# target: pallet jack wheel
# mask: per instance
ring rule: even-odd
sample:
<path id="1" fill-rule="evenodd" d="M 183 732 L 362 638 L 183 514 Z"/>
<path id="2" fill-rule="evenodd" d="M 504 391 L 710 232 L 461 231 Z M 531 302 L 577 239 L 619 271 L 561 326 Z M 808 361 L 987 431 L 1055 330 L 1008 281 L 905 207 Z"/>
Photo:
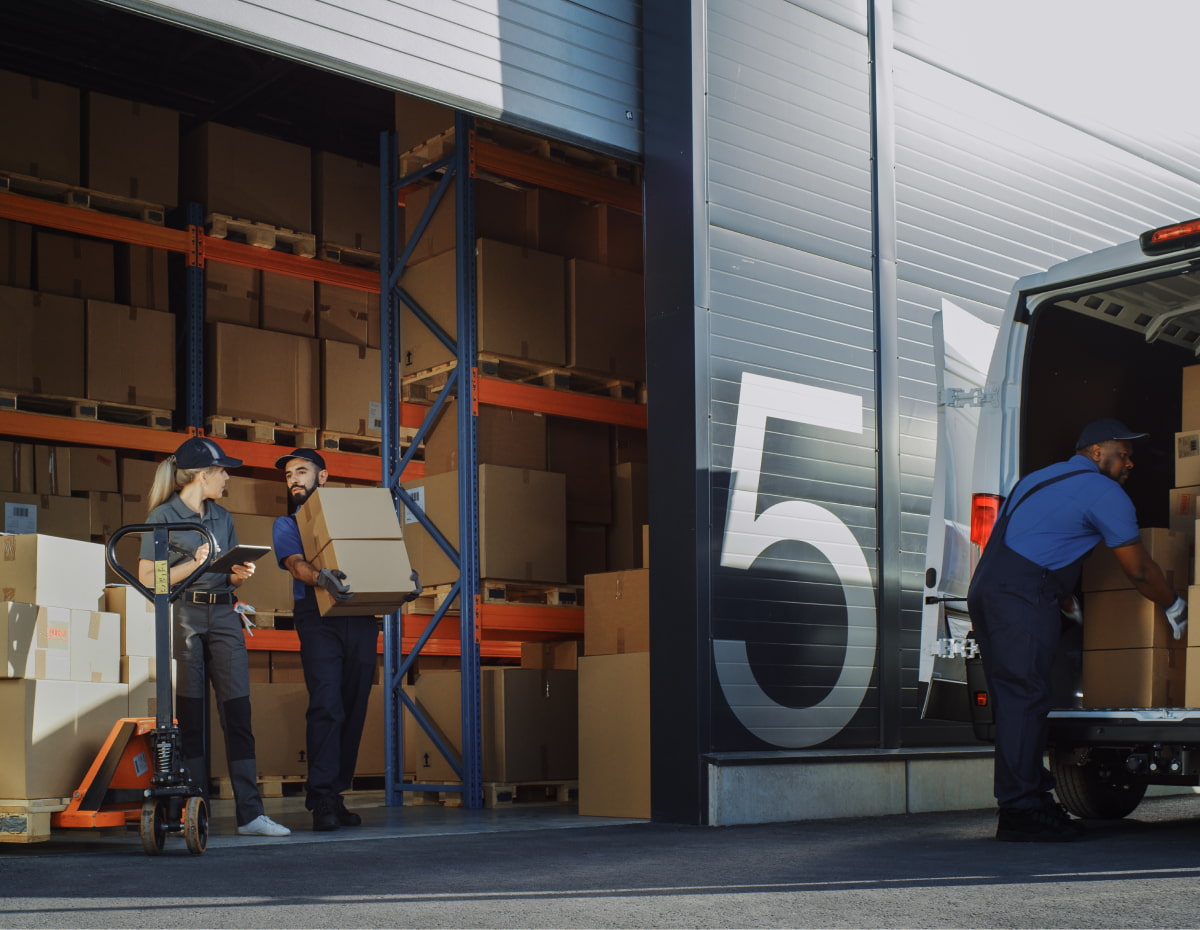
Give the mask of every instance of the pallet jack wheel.
<path id="1" fill-rule="evenodd" d="M 207 847 L 209 832 L 209 820 L 207 803 L 201 795 L 188 798 L 184 813 L 184 835 L 187 847 L 190 853 L 198 855 L 204 853 Z"/>
<path id="2" fill-rule="evenodd" d="M 152 800 L 148 800 L 143 803 L 139 831 L 144 851 L 150 855 L 158 855 L 162 853 L 165 843 L 167 830 L 162 803 Z"/>

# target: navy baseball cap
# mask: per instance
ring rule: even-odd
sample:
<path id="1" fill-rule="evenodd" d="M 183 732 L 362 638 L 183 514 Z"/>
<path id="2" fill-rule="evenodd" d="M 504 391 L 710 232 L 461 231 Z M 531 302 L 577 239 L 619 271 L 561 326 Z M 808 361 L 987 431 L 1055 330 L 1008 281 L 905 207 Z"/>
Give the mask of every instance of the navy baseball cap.
<path id="1" fill-rule="evenodd" d="M 1075 448 L 1080 449 L 1086 448 L 1092 445 L 1112 440 L 1131 440 L 1145 437 L 1150 434 L 1143 432 L 1135 432 L 1116 419 L 1110 418 L 1104 418 L 1092 422 L 1085 426 L 1076 443 Z"/>
<path id="2" fill-rule="evenodd" d="M 322 456 L 316 450 L 296 448 L 278 458 L 275 463 L 275 467 L 280 468 L 286 468 L 288 462 L 297 458 L 304 459 L 314 464 L 321 470 L 326 470 L 327 466 Z"/>
<path id="3" fill-rule="evenodd" d="M 237 468 L 243 465 L 242 460 L 227 456 L 218 444 L 210 438 L 201 436 L 193 436 L 178 447 L 174 454 L 176 467 L 183 469 L 203 468 L 217 466 L 227 468 Z"/>

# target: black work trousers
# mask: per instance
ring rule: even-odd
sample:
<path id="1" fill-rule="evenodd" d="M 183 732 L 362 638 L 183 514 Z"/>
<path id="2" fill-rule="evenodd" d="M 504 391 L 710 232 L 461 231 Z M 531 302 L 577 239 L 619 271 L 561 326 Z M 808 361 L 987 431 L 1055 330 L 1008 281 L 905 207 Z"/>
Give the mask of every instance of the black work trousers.
<path id="1" fill-rule="evenodd" d="M 372 616 L 331 617 L 323 618 L 318 614 L 314 596 L 310 595 L 295 603 L 294 615 L 309 702 L 306 717 L 306 736 L 308 767 L 306 806 L 311 810 L 322 800 L 336 797 L 351 786 L 376 666 L 378 625 Z"/>

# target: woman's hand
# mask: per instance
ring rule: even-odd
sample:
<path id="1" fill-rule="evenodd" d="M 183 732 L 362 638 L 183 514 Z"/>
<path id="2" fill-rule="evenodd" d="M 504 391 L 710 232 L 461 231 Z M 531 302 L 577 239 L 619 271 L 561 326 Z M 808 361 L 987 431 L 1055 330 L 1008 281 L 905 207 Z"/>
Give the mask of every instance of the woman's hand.
<path id="1" fill-rule="evenodd" d="M 232 571 L 232 577 L 236 585 L 249 579 L 254 573 L 256 568 L 255 563 L 248 562 L 233 566 Z"/>
<path id="2" fill-rule="evenodd" d="M 197 567 L 207 559 L 210 548 L 209 544 L 207 542 L 200 545 L 195 551 L 193 557 L 193 561 Z"/>

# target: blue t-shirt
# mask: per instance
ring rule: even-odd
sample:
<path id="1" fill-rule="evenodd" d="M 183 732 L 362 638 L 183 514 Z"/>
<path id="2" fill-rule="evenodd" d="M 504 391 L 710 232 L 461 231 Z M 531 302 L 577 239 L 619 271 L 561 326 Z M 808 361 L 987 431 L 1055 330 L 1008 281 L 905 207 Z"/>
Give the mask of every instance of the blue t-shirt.
<path id="1" fill-rule="evenodd" d="M 273 526 L 273 549 L 277 557 L 279 566 L 286 571 L 285 560 L 293 555 L 305 556 L 296 520 L 293 516 L 283 516 L 275 519 Z M 303 600 L 306 595 L 310 593 L 308 585 L 292 576 L 293 592 L 293 601 Z"/>
<path id="2" fill-rule="evenodd" d="M 1009 548 L 1033 562 L 1048 569 L 1057 569 L 1069 565 L 1085 555 L 1101 541 L 1112 549 L 1140 541 L 1135 509 L 1130 499 L 1120 484 L 1100 472 L 1097 464 L 1080 455 L 1033 472 L 1018 483 L 1006 505 L 1011 508 L 1019 504 L 1011 517 L 1004 541 Z M 1046 479 L 1085 468 L 1089 473 L 1066 478 L 1022 500 L 1031 489 Z"/>

